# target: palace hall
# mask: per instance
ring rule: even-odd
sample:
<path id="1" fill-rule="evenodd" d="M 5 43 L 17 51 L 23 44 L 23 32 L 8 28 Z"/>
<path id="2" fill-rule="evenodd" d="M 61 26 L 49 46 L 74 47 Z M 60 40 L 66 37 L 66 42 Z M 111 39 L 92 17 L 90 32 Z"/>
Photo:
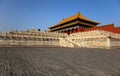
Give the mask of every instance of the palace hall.
<path id="1" fill-rule="evenodd" d="M 109 24 L 100 26 L 96 26 L 99 24 L 100 24 L 100 23 L 89 19 L 85 17 L 79 12 L 78 13 L 68 18 L 63 19 L 65 18 L 63 18 L 60 22 L 53 26 L 49 27 L 50 31 L 53 32 L 67 33 L 68 34 L 80 32 L 92 30 L 103 30 L 112 32 L 116 33 L 120 33 L 120 27 L 114 27 L 114 24 Z"/>

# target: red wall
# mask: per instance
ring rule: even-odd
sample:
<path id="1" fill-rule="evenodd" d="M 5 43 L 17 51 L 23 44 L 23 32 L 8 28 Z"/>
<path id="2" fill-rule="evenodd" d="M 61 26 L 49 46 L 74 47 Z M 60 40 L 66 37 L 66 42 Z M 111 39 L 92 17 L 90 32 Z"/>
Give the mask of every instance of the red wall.
<path id="1" fill-rule="evenodd" d="M 103 30 L 112 32 L 117 33 L 119 33 L 120 35 L 120 27 L 115 28 L 114 25 L 115 24 L 107 24 L 109 25 L 95 27 L 87 29 L 85 29 L 85 31 L 96 30 Z"/>
<path id="2" fill-rule="evenodd" d="M 114 27 L 114 25 L 112 24 L 108 24 L 110 25 L 100 26 L 88 29 L 85 30 L 102 30 L 109 31 L 113 31 Z"/>
<path id="3" fill-rule="evenodd" d="M 120 27 L 116 27 L 118 28 L 115 28 L 115 33 L 119 33 L 120 35 Z"/>

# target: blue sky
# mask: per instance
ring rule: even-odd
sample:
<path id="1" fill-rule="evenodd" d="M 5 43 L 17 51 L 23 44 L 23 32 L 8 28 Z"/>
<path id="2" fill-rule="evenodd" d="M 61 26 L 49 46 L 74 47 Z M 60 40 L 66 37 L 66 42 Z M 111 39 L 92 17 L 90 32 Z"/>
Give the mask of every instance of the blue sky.
<path id="1" fill-rule="evenodd" d="M 94 20 L 100 22 L 102 26 L 103 25 L 113 23 L 117 26 L 120 25 L 120 0 L 0 0 L 0 32 L 3 31 L 3 32 L 8 31 L 12 30 L 11 29 L 25 30 L 32 29 L 32 28 L 39 29 L 37 28 L 44 30 L 48 29 L 48 27 L 53 25 L 57 23 L 63 19 L 64 18 L 69 17 L 75 14 L 79 11 L 86 17 L 92 20 Z"/>

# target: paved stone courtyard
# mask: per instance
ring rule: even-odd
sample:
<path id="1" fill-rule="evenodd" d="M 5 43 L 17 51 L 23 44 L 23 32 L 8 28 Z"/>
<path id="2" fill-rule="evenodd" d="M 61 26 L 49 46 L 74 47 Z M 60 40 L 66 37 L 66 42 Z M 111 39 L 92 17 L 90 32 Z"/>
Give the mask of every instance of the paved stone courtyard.
<path id="1" fill-rule="evenodd" d="M 97 49 L 79 48 L 73 48 L 75 49 L 69 48 L 0 48 L 0 76 L 120 76 L 120 49 Z"/>

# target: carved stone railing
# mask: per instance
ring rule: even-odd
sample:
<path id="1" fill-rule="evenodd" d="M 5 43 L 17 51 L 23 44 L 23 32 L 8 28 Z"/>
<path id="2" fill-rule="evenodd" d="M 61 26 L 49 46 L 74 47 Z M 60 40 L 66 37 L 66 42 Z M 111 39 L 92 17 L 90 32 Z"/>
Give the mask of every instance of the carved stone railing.
<path id="1" fill-rule="evenodd" d="M 0 46 L 37 46 L 41 47 L 39 46 L 58 47 L 70 47 L 74 48 L 77 47 L 94 48 L 107 48 L 118 47 L 119 49 L 120 45 L 120 34 L 118 34 L 106 31 L 100 30 L 94 30 L 92 31 L 88 31 L 76 33 L 73 33 L 69 35 L 62 33 L 50 32 L 34 31 L 28 31 L 30 32 L 26 31 L 20 32 L 16 31 L 18 32 L 1 33 L 0 34 Z"/>

